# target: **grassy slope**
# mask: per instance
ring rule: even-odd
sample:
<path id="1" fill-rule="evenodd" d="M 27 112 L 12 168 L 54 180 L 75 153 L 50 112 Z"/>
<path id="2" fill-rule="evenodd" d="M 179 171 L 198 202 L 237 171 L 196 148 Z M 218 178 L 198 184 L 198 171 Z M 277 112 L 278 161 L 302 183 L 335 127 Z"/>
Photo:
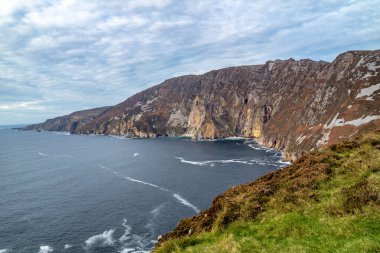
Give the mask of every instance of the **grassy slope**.
<path id="1" fill-rule="evenodd" d="M 317 252 L 380 252 L 380 132 L 368 134 L 360 138 L 305 155 L 289 167 L 269 174 L 252 183 L 235 187 L 215 199 L 210 209 L 204 211 L 198 216 L 182 220 L 174 231 L 166 235 L 160 240 L 155 252 L 159 253 L 166 252 Z"/>

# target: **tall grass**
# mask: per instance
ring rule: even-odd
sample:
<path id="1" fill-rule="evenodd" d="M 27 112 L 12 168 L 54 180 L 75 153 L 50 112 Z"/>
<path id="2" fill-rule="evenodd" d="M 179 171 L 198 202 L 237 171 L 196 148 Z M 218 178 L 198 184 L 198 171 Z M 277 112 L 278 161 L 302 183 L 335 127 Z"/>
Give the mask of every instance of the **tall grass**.
<path id="1" fill-rule="evenodd" d="M 301 158 L 291 166 L 282 170 L 268 175 L 250 184 L 235 187 L 216 199 L 210 209 L 202 212 L 200 216 L 191 218 L 181 222 L 178 228 L 161 242 L 155 252 L 215 252 L 219 253 L 228 252 L 380 252 L 380 132 L 373 132 L 352 141 L 335 145 L 329 148 L 310 153 Z M 188 228 L 195 232 L 191 235 L 184 234 Z"/>

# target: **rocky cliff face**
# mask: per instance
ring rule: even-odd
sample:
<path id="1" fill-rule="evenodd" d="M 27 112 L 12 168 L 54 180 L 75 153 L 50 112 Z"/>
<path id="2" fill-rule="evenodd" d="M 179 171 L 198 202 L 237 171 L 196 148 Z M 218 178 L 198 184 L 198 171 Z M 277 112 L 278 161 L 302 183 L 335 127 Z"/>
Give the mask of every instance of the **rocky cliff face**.
<path id="1" fill-rule="evenodd" d="M 102 108 L 97 108 L 75 112 L 68 115 L 62 116 L 47 120 L 43 123 L 38 124 L 30 125 L 24 128 L 24 130 L 34 130 L 55 131 L 65 131 L 69 132 L 74 133 L 76 128 L 79 126 L 87 124 L 91 121 L 97 116 L 102 113 L 111 107 L 100 107 Z"/>
<path id="2" fill-rule="evenodd" d="M 287 159 L 291 160 L 300 155 L 302 151 L 307 151 L 368 130 L 380 129 L 380 50 L 374 51 L 352 51 L 341 54 L 332 63 L 320 61 L 304 60 L 295 61 L 294 59 L 270 61 L 262 65 L 234 67 L 211 71 L 202 75 L 190 75 L 173 78 L 137 94 L 97 116 L 94 120 L 75 128 L 75 133 L 86 133 L 124 135 L 138 137 L 171 136 L 183 135 L 198 139 L 210 139 L 234 136 L 257 138 L 264 145 L 284 150 Z"/>

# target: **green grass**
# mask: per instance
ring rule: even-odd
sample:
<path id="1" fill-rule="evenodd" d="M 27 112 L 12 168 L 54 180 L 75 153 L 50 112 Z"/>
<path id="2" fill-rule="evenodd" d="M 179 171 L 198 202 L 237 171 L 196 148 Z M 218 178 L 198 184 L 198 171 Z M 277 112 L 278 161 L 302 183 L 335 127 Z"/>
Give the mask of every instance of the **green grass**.
<path id="1" fill-rule="evenodd" d="M 333 146 L 328 149 L 318 151 L 307 155 L 288 168 L 268 176 L 257 182 L 230 190 L 220 197 L 219 202 L 215 202 L 213 212 L 209 211 L 212 218 L 207 217 L 206 212 L 201 213 L 208 218 L 196 217 L 184 221 L 179 226 L 179 230 L 184 231 L 188 228 L 193 228 L 196 232 L 190 236 L 174 232 L 154 251 L 158 253 L 169 252 L 216 252 L 221 253 L 226 252 L 380 252 L 380 132 L 368 134 L 353 141 Z M 256 189 L 266 186 L 272 190 L 265 190 Z"/>

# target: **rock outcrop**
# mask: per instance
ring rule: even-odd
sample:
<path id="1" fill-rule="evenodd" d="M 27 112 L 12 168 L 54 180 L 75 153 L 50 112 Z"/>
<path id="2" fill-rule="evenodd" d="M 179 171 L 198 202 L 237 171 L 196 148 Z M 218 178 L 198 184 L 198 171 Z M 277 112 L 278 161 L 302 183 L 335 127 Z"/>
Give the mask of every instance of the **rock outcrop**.
<path id="1" fill-rule="evenodd" d="M 211 71 L 202 75 L 190 75 L 173 78 L 137 94 L 100 114 L 91 121 L 79 125 L 74 129 L 74 133 L 123 135 L 135 137 L 176 136 L 187 136 L 197 139 L 211 139 L 238 136 L 258 139 L 263 145 L 284 150 L 286 159 L 292 160 L 301 155 L 303 151 L 311 150 L 366 131 L 380 129 L 380 50 L 374 51 L 350 51 L 339 55 L 333 62 L 315 61 L 304 59 L 297 61 L 293 59 L 269 61 L 262 65 L 233 67 Z"/>
<path id="2" fill-rule="evenodd" d="M 103 107 L 86 110 L 79 111 L 66 115 L 47 120 L 43 123 L 38 124 L 30 125 L 22 129 L 25 130 L 34 130 L 41 131 L 39 130 L 48 131 L 64 131 L 74 133 L 77 127 L 83 125 L 87 124 L 100 114 L 112 107 Z"/>

